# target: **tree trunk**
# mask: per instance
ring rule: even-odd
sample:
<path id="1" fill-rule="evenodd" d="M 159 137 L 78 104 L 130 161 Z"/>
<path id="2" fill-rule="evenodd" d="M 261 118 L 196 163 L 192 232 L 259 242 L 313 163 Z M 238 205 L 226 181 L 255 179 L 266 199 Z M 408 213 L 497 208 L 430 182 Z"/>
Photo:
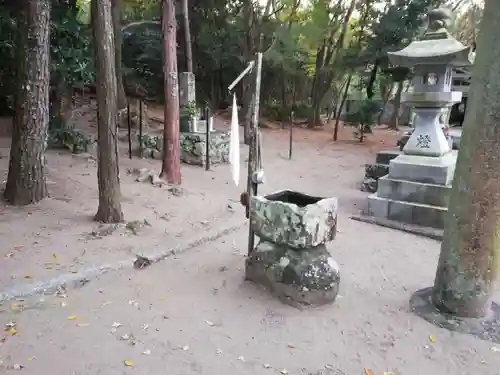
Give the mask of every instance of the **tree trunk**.
<path id="1" fill-rule="evenodd" d="M 389 102 L 394 86 L 395 83 L 393 82 L 388 89 L 384 94 L 384 101 L 382 109 L 379 114 L 377 120 L 377 124 L 380 125 L 381 125 L 382 119 L 384 115 L 387 105 L 388 101 Z"/>
<path id="2" fill-rule="evenodd" d="M 393 110 L 389 124 L 390 129 L 396 130 L 398 129 L 399 121 L 399 113 L 401 106 L 401 98 L 403 90 L 404 85 L 404 81 L 397 82 L 398 86 L 395 96 Z"/>
<path id="3" fill-rule="evenodd" d="M 115 52 L 111 0 L 92 0 L 91 19 L 94 39 L 95 53 L 97 110 L 98 134 L 98 147 L 97 151 L 98 161 L 97 176 L 98 174 L 99 204 L 94 220 L 107 223 L 115 223 L 123 221 L 123 215 L 120 202 L 121 198 L 118 170 L 117 139 L 117 84 Z"/>
<path id="4" fill-rule="evenodd" d="M 348 76 L 340 104 L 337 109 L 337 111 L 335 120 L 334 131 L 333 140 L 337 142 L 338 136 L 338 130 L 339 126 L 340 118 L 344 104 L 348 95 L 349 90 L 352 78 L 352 73 Z"/>
<path id="5" fill-rule="evenodd" d="M 178 81 L 176 41 L 176 28 L 175 5 L 174 0 L 163 0 L 162 19 L 164 42 L 163 40 L 164 58 L 164 68 L 165 80 L 164 84 L 165 96 L 164 119 L 164 140 L 162 169 L 160 177 L 172 184 L 181 184 L 180 155 L 179 112 Z"/>
<path id="6" fill-rule="evenodd" d="M 446 226 L 433 291 L 433 302 L 441 311 L 461 317 L 473 317 L 477 318 L 485 316 L 490 307 L 489 302 L 499 270 L 500 251 L 499 242 L 500 213 L 499 209 L 500 189 L 500 122 L 500 108 L 497 101 L 500 96 L 500 50 L 496 31 L 500 17 L 500 2 L 487 1 L 485 7 L 479 35 L 478 48 L 473 68 L 471 89 L 469 97 L 471 102 L 467 112 L 458 157 Z"/>
<path id="7" fill-rule="evenodd" d="M 122 25 L 122 0 L 111 0 L 112 8 L 112 14 L 114 34 L 115 56 L 115 65 L 117 88 L 117 107 L 119 111 L 127 107 L 127 100 L 123 81 L 122 58 L 122 34 L 121 29 Z"/>
<path id="8" fill-rule="evenodd" d="M 188 0 L 182 0 L 183 14 L 184 27 L 185 39 L 185 48 L 186 64 L 186 68 L 187 72 L 193 73 L 193 63 L 192 52 L 191 37 L 189 21 L 188 6 Z"/>
<path id="9" fill-rule="evenodd" d="M 25 205 L 38 202 L 47 196 L 45 152 L 49 119 L 49 104 L 50 72 L 49 68 L 50 22 L 51 0 L 24 0 L 19 12 L 18 25 L 18 42 L 17 46 L 18 70 L 17 74 L 18 88 L 16 95 L 8 176 L 4 197 L 6 201 L 14 205 Z"/>
<path id="10" fill-rule="evenodd" d="M 379 60 L 377 58 L 371 71 L 369 80 L 367 86 L 366 90 L 367 96 L 368 99 L 372 100 L 374 95 L 374 87 L 378 71 Z"/>

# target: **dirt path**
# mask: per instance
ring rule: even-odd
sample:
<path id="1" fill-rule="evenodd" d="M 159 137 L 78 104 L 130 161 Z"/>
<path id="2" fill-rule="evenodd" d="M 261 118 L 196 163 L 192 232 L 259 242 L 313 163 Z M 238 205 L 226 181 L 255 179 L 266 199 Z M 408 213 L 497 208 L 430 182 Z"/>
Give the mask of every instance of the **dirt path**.
<path id="1" fill-rule="evenodd" d="M 228 166 L 218 166 L 207 172 L 197 167 L 182 166 L 182 193 L 179 197 L 165 189 L 138 182 L 124 172 L 129 168 L 161 169 L 158 161 L 126 158 L 126 150 L 122 146 L 120 163 L 124 213 L 127 219 L 150 223 L 136 233 L 122 226 L 109 234 L 90 220 L 97 207 L 96 165 L 94 160 L 51 151 L 49 155 L 50 198 L 35 206 L 24 208 L 0 206 L 0 292 L 30 283 L 52 279 L 63 274 L 78 274 L 92 267 L 124 261 L 135 253 L 150 254 L 188 245 L 195 240 L 230 227 L 243 228 L 140 271 L 127 268 L 92 279 L 81 289 L 60 290 L 58 294 L 10 301 L 0 305 L 0 325 L 16 322 L 16 332 L 0 332 L 0 373 L 22 367 L 23 374 L 117 375 L 122 374 L 269 374 L 344 375 L 365 374 L 365 367 L 377 375 L 472 374 L 497 375 L 500 371 L 500 350 L 490 343 L 438 329 L 408 312 L 408 300 L 412 292 L 432 284 L 440 243 L 407 234 L 349 220 L 348 216 L 365 206 L 367 194 L 359 190 L 366 162 L 372 162 L 377 149 L 394 145 L 397 134 L 379 129 L 363 146 L 352 141 L 352 129 L 342 129 L 340 142 L 332 144 L 330 131 L 296 129 L 293 160 L 288 160 L 288 132 L 284 130 L 264 130 L 264 165 L 267 181 L 260 191 L 266 193 L 286 187 L 314 195 L 337 196 L 340 202 L 339 235 L 328 247 L 341 268 L 341 288 L 339 297 L 333 306 L 301 311 L 281 304 L 253 285 L 242 282 L 247 235 L 243 210 L 236 201 L 241 190 L 231 184 Z M 5 156 L 0 161 L 0 170 L 5 180 L 8 160 Z M 0 142 L 0 154 L 8 155 L 8 140 Z M 217 127 L 227 127 L 227 123 L 219 121 Z"/>

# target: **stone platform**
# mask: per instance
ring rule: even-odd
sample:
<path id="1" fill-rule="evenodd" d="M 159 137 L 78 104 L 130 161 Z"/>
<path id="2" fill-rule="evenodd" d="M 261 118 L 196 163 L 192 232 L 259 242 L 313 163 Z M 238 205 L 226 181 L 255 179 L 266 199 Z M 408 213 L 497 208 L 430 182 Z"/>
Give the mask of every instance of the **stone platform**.
<path id="1" fill-rule="evenodd" d="M 389 175 L 379 178 L 377 193 L 368 197 L 368 208 L 366 214 L 370 216 L 392 220 L 405 223 L 440 229 L 444 228 L 451 191 L 451 183 L 454 175 L 456 152 L 451 152 L 439 158 L 407 155 L 401 155 L 390 161 Z"/>
<path id="2" fill-rule="evenodd" d="M 186 164 L 204 166 L 206 158 L 206 134 L 202 133 L 192 133 L 180 132 L 181 162 Z M 229 154 L 230 132 L 212 131 L 210 134 L 210 142 L 209 146 L 210 156 L 210 163 L 213 165 L 218 164 L 229 163 Z M 163 135 L 147 134 L 143 134 L 143 140 L 142 157 L 146 158 L 161 159 L 163 147 Z"/>

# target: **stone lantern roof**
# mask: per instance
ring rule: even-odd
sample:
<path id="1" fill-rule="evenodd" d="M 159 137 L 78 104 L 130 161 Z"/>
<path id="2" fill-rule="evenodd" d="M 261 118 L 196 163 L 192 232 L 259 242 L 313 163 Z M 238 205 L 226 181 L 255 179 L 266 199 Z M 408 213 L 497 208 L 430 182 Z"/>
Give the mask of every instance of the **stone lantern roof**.
<path id="1" fill-rule="evenodd" d="M 438 8 L 428 12 L 428 27 L 422 39 L 411 43 L 402 50 L 388 53 L 389 60 L 393 65 L 407 67 L 411 68 L 417 65 L 446 65 L 456 67 L 467 66 L 471 65 L 471 48 L 466 46 L 451 36 L 447 29 L 451 26 L 452 12 L 446 8 Z"/>

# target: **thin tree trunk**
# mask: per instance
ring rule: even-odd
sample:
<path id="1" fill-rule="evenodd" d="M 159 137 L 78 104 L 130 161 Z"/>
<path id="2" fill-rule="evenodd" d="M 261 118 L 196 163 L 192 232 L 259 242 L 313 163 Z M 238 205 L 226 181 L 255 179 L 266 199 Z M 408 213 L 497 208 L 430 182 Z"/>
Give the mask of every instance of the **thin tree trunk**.
<path id="1" fill-rule="evenodd" d="M 193 63 L 192 52 L 191 37 L 189 21 L 188 6 L 188 0 L 182 0 L 183 14 L 184 27 L 185 39 L 185 48 L 186 62 L 186 66 L 187 72 L 193 73 Z"/>
<path id="2" fill-rule="evenodd" d="M 433 291 L 433 302 L 441 311 L 460 317 L 484 317 L 490 309 L 490 299 L 494 290 L 494 283 L 498 276 L 500 256 L 499 238 L 500 216 L 500 165 L 500 109 L 498 105 L 500 94 L 500 50 L 497 37 L 498 21 L 500 17 L 500 2 L 488 0 L 485 4 L 484 14 L 480 29 L 477 53 L 473 67 L 471 91 L 469 97 L 471 102 L 466 115 L 456 167 L 449 209 Z"/>
<path id="3" fill-rule="evenodd" d="M 348 77 L 342 97 L 339 107 L 337 109 L 336 117 L 335 121 L 334 130 L 333 140 L 337 142 L 338 136 L 338 130 L 339 126 L 340 118 L 344 104 L 348 95 L 349 90 L 352 78 L 352 74 L 351 73 Z"/>
<path id="4" fill-rule="evenodd" d="M 176 31 L 175 4 L 174 0 L 163 0 L 162 19 L 164 42 L 163 40 L 164 58 L 164 68 L 165 80 L 164 84 L 165 96 L 164 119 L 164 140 L 162 169 L 160 177 L 172 184 L 181 184 L 180 153 L 179 114 L 178 79 L 176 42 Z"/>
<path id="5" fill-rule="evenodd" d="M 396 130 L 398 129 L 399 121 L 399 113 L 401 106 L 401 98 L 403 90 L 404 85 L 404 81 L 399 81 L 401 82 L 397 82 L 398 86 L 395 96 L 393 110 L 389 124 L 390 129 Z"/>
<path id="6" fill-rule="evenodd" d="M 98 146 L 97 151 L 98 161 L 97 176 L 98 174 L 99 203 L 97 212 L 95 216 L 96 221 L 108 223 L 115 223 L 123 221 L 123 215 L 121 207 L 121 196 L 118 171 L 117 138 L 117 84 L 115 52 L 111 0 L 92 0 L 91 19 L 93 31 L 95 52 L 97 111 L 98 133 Z"/>
<path id="7" fill-rule="evenodd" d="M 50 77 L 49 65 L 50 23 L 51 0 L 24 0 L 18 15 L 18 42 L 17 46 L 18 70 L 17 74 L 18 88 L 16 95 L 8 177 L 4 197 L 6 201 L 14 205 L 25 205 L 38 202 L 47 196 L 45 152 L 49 119 L 49 99 Z"/>
<path id="8" fill-rule="evenodd" d="M 366 90 L 367 96 L 368 99 L 372 100 L 374 96 L 374 87 L 378 71 L 379 60 L 377 58 L 371 71 L 369 80 L 367 86 Z"/>
<path id="9" fill-rule="evenodd" d="M 385 110 L 390 99 L 394 86 L 394 81 L 390 86 L 388 90 L 384 95 L 384 101 L 382 109 L 379 114 L 377 120 L 377 124 L 380 125 L 382 121 L 383 115 L 384 117 Z"/>
<path id="10" fill-rule="evenodd" d="M 114 34 L 115 56 L 115 65 L 117 88 L 117 107 L 119 111 L 127 107 L 127 100 L 123 81 L 122 58 L 122 33 L 121 29 L 122 25 L 122 0 L 111 0 L 112 8 L 112 13 Z"/>

